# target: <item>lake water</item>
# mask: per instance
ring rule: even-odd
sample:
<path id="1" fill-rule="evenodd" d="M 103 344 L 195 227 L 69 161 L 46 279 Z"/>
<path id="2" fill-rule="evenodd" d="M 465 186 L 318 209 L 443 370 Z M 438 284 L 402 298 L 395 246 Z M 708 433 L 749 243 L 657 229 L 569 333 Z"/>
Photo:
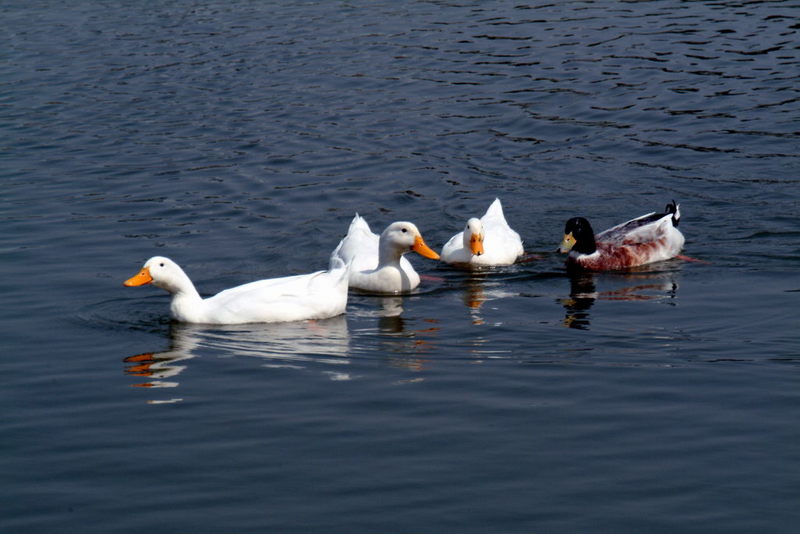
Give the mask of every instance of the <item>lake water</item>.
<path id="1" fill-rule="evenodd" d="M 800 521 L 800 143 L 800 10 L 793 2 L 331 2 L 171 1 L 139 2 L 12 0 L 0 5 L 0 275 L 2 340 L 0 531 L 5 533 L 102 532 L 459 533 L 514 532 L 795 532 Z M 412 220 L 435 249 L 500 196 L 510 223 L 523 237 L 528 257 L 513 267 L 472 274 L 412 256 L 424 282 L 414 294 L 391 299 L 352 293 L 346 315 L 325 321 L 213 328 L 170 323 L 167 295 L 158 289 L 121 287 L 150 255 L 166 255 L 181 263 L 204 295 L 260 278 L 321 270 L 357 211 L 378 231 L 394 220 Z M 598 230 L 662 207 L 672 199 L 681 203 L 687 255 L 702 262 L 674 260 L 633 272 L 569 277 L 557 252 L 565 219 L 584 214 Z"/>

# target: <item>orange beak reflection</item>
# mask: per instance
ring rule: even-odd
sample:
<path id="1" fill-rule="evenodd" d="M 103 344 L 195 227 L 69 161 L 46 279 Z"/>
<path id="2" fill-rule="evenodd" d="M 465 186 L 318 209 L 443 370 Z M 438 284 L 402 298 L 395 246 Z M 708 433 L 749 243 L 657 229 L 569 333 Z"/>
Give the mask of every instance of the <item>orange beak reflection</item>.
<path id="1" fill-rule="evenodd" d="M 411 248 L 411 250 L 427 258 L 437 260 L 441 257 L 436 252 L 429 248 L 420 235 L 417 235 L 414 243 Z"/>
<path id="2" fill-rule="evenodd" d="M 143 267 L 139 273 L 125 281 L 123 285 L 128 287 L 132 287 L 144 285 L 151 283 L 153 279 L 147 267 Z"/>
<path id="3" fill-rule="evenodd" d="M 473 234 L 470 239 L 470 245 L 471 251 L 473 255 L 481 255 L 484 253 L 483 240 L 482 236 Z"/>

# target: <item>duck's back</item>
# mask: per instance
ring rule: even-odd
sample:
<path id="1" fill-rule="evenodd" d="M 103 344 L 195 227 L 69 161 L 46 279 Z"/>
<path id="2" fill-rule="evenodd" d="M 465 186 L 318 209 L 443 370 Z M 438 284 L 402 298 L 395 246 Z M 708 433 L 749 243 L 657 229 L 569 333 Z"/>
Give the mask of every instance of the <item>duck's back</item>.
<path id="1" fill-rule="evenodd" d="M 656 241 L 667 235 L 671 235 L 673 242 L 681 233 L 677 228 L 681 217 L 679 206 L 674 200 L 666 206 L 664 213 L 652 212 L 617 225 L 599 233 L 596 237 L 596 241 L 617 244 L 623 244 L 646 243 Z"/>
<path id="2" fill-rule="evenodd" d="M 256 281 L 223 291 L 203 301 L 207 322 L 222 324 L 261 322 L 277 322 L 327 318 L 343 313 L 347 301 L 346 283 L 344 279 L 346 272 L 342 265 L 341 269 Z"/>
<path id="3" fill-rule="evenodd" d="M 524 253 L 523 245 L 520 235 L 509 226 L 505 218 L 500 201 L 496 199 L 490 206 L 486 213 L 481 219 L 484 231 L 484 255 L 474 257 L 474 262 L 498 265 L 511 264 Z"/>
<path id="4" fill-rule="evenodd" d="M 652 241 L 658 238 L 659 234 L 663 232 L 663 224 L 669 220 L 669 215 L 652 212 L 617 225 L 601 232 L 596 235 L 596 241 L 608 243 L 619 244 L 626 242 L 630 243 Z"/>

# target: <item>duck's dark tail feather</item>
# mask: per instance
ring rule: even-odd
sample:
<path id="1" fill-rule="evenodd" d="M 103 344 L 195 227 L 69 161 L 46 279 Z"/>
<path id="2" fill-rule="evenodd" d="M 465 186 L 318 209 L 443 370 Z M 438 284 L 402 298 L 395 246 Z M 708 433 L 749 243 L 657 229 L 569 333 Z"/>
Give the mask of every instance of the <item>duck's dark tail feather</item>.
<path id="1" fill-rule="evenodd" d="M 672 202 L 666 205 L 665 210 L 665 214 L 672 214 L 672 220 L 673 226 L 677 227 L 680 221 L 680 217 L 681 217 L 679 208 L 679 204 L 676 203 L 673 199 Z"/>

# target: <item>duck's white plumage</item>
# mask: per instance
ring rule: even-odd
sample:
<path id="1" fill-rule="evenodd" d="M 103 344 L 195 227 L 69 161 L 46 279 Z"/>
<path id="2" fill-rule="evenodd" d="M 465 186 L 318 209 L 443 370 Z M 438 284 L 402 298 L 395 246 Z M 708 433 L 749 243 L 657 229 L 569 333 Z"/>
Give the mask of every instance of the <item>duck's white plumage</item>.
<path id="1" fill-rule="evenodd" d="M 331 262 L 337 259 L 350 265 L 349 278 L 350 287 L 374 293 L 401 293 L 411 291 L 419 285 L 421 279 L 411 264 L 403 255 L 408 252 L 412 251 L 434 260 L 440 257 L 426 245 L 418 229 L 413 223 L 401 221 L 390 224 L 379 236 L 372 231 L 364 218 L 356 214 L 351 222 L 347 234 L 332 253 Z"/>
<path id="2" fill-rule="evenodd" d="M 167 258 L 158 256 L 149 259 L 139 273 L 125 282 L 125 286 L 136 286 L 150 283 L 169 292 L 172 296 L 170 309 L 173 318 L 181 322 L 211 324 L 265 323 L 329 318 L 344 313 L 347 302 L 347 265 L 341 261 L 332 261 L 330 270 L 307 274 L 260 280 L 222 291 L 214 296 L 202 299 L 190 279 L 177 263 Z"/>
<path id="3" fill-rule="evenodd" d="M 521 238 L 518 233 L 509 226 L 505 218 L 500 200 L 496 198 L 481 218 L 469 218 L 464 231 L 457 233 L 444 245 L 441 255 L 442 261 L 453 264 L 462 264 L 480 266 L 499 266 L 513 264 L 524 252 Z"/>

